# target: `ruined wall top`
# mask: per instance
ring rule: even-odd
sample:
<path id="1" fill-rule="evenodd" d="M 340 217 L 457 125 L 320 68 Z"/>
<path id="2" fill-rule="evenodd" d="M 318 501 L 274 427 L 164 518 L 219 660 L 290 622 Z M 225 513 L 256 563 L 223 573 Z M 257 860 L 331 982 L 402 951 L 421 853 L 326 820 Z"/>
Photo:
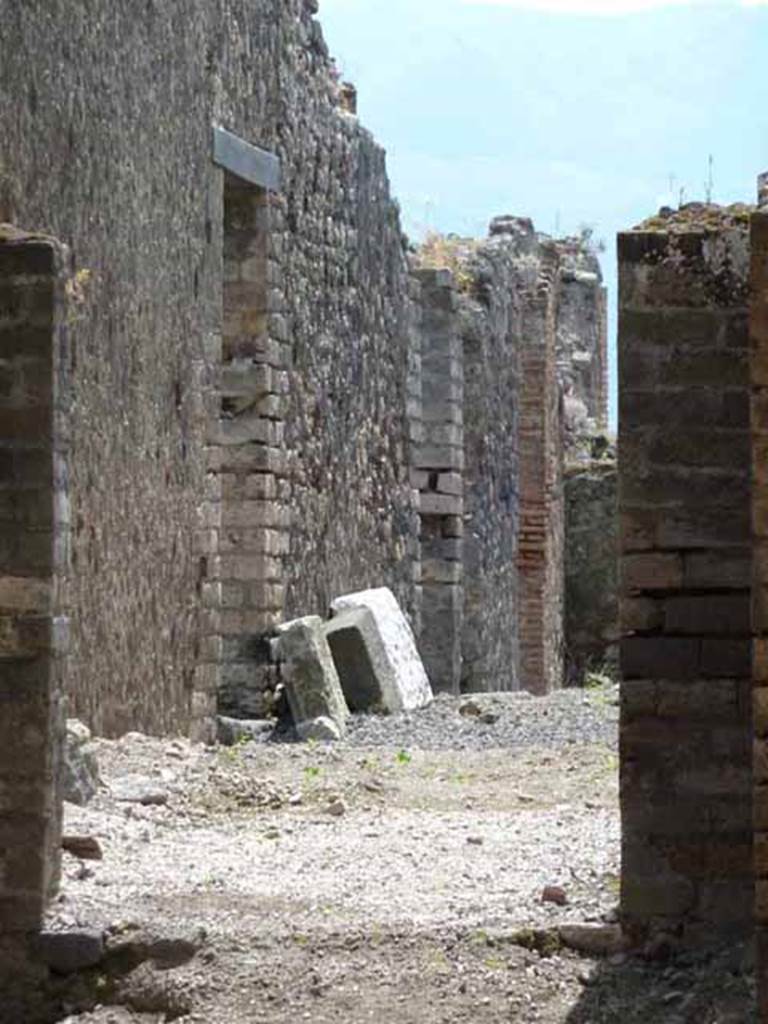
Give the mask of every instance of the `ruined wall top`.
<path id="1" fill-rule="evenodd" d="M 741 203 L 728 206 L 690 202 L 676 211 L 666 207 L 633 229 L 619 235 L 619 261 L 620 289 L 624 295 L 624 305 L 641 307 L 670 305 L 691 307 L 728 306 L 746 301 L 748 293 L 749 261 L 749 222 L 756 207 Z M 641 279 L 634 279 L 631 268 L 641 264 L 647 268 Z M 683 279 L 686 283 L 681 292 L 680 283 Z"/>

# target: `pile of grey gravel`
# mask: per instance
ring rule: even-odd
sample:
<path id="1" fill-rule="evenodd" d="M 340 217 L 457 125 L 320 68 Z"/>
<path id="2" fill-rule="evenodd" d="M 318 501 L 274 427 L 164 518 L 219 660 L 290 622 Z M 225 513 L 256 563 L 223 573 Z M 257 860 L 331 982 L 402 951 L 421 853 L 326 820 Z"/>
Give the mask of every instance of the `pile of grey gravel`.
<path id="1" fill-rule="evenodd" d="M 543 697 L 535 697 L 525 692 L 502 692 L 457 696 L 440 693 L 429 707 L 416 711 L 384 715 L 355 713 L 348 722 L 345 745 L 366 747 L 400 747 L 427 750 L 466 750 L 546 748 L 557 749 L 569 744 L 601 744 L 615 749 L 618 743 L 619 691 L 617 684 L 587 689 L 565 689 Z M 270 738 L 272 742 L 296 742 L 296 733 L 286 724 L 277 728 Z"/>

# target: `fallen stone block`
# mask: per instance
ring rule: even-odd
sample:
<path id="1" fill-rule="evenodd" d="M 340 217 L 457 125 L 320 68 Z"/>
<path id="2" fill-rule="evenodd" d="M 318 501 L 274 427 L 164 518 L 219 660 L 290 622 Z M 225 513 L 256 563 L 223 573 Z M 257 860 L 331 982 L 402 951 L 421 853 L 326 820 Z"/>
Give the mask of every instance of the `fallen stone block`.
<path id="1" fill-rule="evenodd" d="M 91 742 L 91 733 L 87 726 L 76 719 L 67 719 L 62 768 L 62 796 L 65 801 L 81 806 L 87 804 L 97 792 L 100 782 L 99 770 L 94 748 Z"/>
<path id="2" fill-rule="evenodd" d="M 343 736 L 343 732 L 337 723 L 328 717 L 320 717 L 315 719 L 305 721 L 296 725 L 296 731 L 299 738 L 304 741 L 339 741 Z"/>
<path id="3" fill-rule="evenodd" d="M 218 742 L 225 746 L 233 746 L 240 743 L 249 742 L 262 742 L 271 735 L 275 727 L 275 722 L 267 719 L 234 719 L 219 715 L 217 719 L 217 734 Z"/>
<path id="4" fill-rule="evenodd" d="M 340 597 L 332 602 L 333 618 L 350 610 L 366 609 L 370 612 L 380 639 L 380 647 L 372 642 L 368 654 L 375 653 L 376 659 L 374 667 L 378 674 L 378 682 L 386 710 L 393 711 L 414 710 L 427 706 L 433 699 L 432 689 L 423 664 L 418 652 L 412 630 L 393 593 L 387 588 L 378 588 Z"/>
<path id="5" fill-rule="evenodd" d="M 317 616 L 309 616 L 277 627 L 279 635 L 273 646 L 273 652 L 281 664 L 281 673 L 297 733 L 307 738 L 314 733 L 312 724 L 322 719 L 330 720 L 338 734 L 335 738 L 341 738 L 344 734 L 349 712 L 328 642 L 324 633 L 322 620 Z"/>
<path id="6" fill-rule="evenodd" d="M 364 711 L 381 712 L 398 710 L 401 706 L 396 678 L 375 618 L 368 608 L 361 607 L 343 611 L 325 624 L 324 629 L 347 703 L 352 711 Z"/>
<path id="7" fill-rule="evenodd" d="M 75 835 L 63 835 L 61 841 L 61 846 L 63 850 L 80 859 L 85 860 L 103 860 L 103 852 L 100 844 L 96 838 L 91 836 Z"/>
<path id="8" fill-rule="evenodd" d="M 71 974 L 94 966 L 102 961 L 105 951 L 104 937 L 100 931 L 85 931 L 65 932 L 42 931 L 34 940 L 34 949 L 37 959 L 48 966 L 54 972 L 62 975 Z"/>
<path id="9" fill-rule="evenodd" d="M 560 926 L 559 931 L 560 938 L 563 944 L 577 952 L 593 956 L 612 956 L 626 951 L 630 945 L 619 925 L 585 925 L 573 924 Z"/>

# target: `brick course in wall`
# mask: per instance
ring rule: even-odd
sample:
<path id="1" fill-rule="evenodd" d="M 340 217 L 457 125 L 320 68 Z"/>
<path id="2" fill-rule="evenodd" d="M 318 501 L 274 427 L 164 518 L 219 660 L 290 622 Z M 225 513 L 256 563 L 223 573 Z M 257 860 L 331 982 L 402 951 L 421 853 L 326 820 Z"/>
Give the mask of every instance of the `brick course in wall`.
<path id="1" fill-rule="evenodd" d="M 619 236 L 620 322 L 619 326 L 621 618 L 622 627 L 621 794 L 623 825 L 622 912 L 631 933 L 666 928 L 689 943 L 707 943 L 748 934 L 752 924 L 753 880 L 750 661 L 750 588 L 751 584 L 749 374 L 747 304 L 748 236 L 746 217 L 709 207 L 686 209 L 671 219 Z"/>
<path id="2" fill-rule="evenodd" d="M 71 354 L 68 342 L 66 251 L 51 239 L 22 233 L 0 224 L 0 989 L 6 998 L 23 957 L 27 935 L 39 928 L 47 899 L 58 885 L 61 804 L 57 784 L 63 728 L 62 698 L 67 664 L 69 623 L 64 602 L 69 565 L 70 525 L 68 498 L 69 410 L 68 376 Z"/>
<path id="3" fill-rule="evenodd" d="M 768 590 L 768 418 L 768 211 L 759 211 L 751 219 L 751 370 L 752 392 L 751 414 L 753 457 L 752 489 L 753 559 L 753 593 L 752 608 L 753 642 L 752 656 L 753 664 L 754 784 L 753 805 L 755 885 L 755 917 L 758 951 L 758 982 L 761 1023 L 768 1021 L 768 609 L 766 601 Z"/>

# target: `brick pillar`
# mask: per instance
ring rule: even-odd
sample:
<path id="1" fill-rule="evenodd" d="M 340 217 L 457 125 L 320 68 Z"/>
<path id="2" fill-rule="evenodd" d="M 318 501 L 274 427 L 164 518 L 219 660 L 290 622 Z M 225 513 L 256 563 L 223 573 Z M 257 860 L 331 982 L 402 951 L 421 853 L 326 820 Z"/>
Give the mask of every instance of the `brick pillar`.
<path id="1" fill-rule="evenodd" d="M 768 1022 L 768 210 L 753 215 L 751 229 L 751 279 L 752 313 L 751 317 L 753 469 L 753 632 L 754 734 L 754 800 L 753 804 L 756 887 L 755 915 L 758 945 L 758 980 L 761 1022 Z"/>
<path id="2" fill-rule="evenodd" d="M 523 332 L 521 358 L 521 389 L 519 431 L 519 453 L 521 509 L 518 566 L 521 590 L 520 605 L 520 675 L 522 688 L 539 695 L 561 686 L 563 670 L 562 612 L 564 583 L 562 542 L 563 520 L 562 478 L 562 451 L 559 392 L 556 375 L 556 301 L 559 264 L 557 250 L 551 244 L 542 243 L 538 276 L 523 295 Z"/>
<path id="3" fill-rule="evenodd" d="M 289 510 L 286 503 L 287 493 L 284 423 L 287 388 L 288 340 L 274 236 L 281 232 L 282 198 L 226 177 L 224 207 L 224 317 L 221 390 L 221 416 L 217 430 L 218 452 L 214 452 L 221 500 L 218 556 L 208 584 L 210 605 L 219 607 L 222 644 L 222 680 L 218 706 L 225 713 L 243 717 L 260 717 L 267 711 L 267 694 L 274 681 L 267 640 L 282 619 L 284 604 L 284 557 L 288 549 Z"/>
<path id="4" fill-rule="evenodd" d="M 634 231 L 619 236 L 620 284 L 619 367 L 620 389 L 620 611 L 622 632 L 621 797 L 623 824 L 622 912 L 629 928 L 638 934 L 665 928 L 692 945 L 745 936 L 751 928 L 753 898 L 750 741 L 750 591 L 751 583 L 749 377 L 747 314 L 747 228 L 722 212 L 722 224 L 689 225 L 682 216 L 669 231 Z"/>
<path id="5" fill-rule="evenodd" d="M 64 251 L 53 240 L 23 234 L 0 224 L 0 946 L 0 971 L 9 965 L 6 952 L 13 936 L 21 937 L 39 928 L 46 901 L 58 884 L 61 804 L 56 788 L 63 726 L 62 696 L 69 623 L 62 609 L 62 583 L 67 571 L 69 544 L 67 477 L 66 304 Z"/>
<path id="6" fill-rule="evenodd" d="M 412 481 L 420 492 L 421 536 L 422 624 L 420 650 L 434 690 L 458 693 L 461 672 L 463 492 L 463 377 L 462 344 L 459 336 L 452 276 L 447 270 L 424 270 L 416 272 L 422 288 L 422 397 L 423 443 L 416 449 Z"/>

